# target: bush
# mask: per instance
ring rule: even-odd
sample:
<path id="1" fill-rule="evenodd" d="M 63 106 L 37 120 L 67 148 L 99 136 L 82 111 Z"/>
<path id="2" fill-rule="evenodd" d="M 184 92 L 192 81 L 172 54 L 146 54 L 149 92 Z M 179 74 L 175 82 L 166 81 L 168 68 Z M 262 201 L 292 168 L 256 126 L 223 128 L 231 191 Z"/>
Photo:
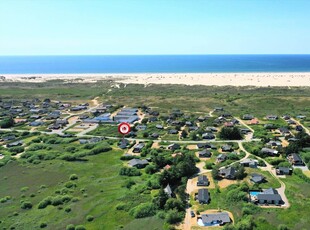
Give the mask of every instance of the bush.
<path id="1" fill-rule="evenodd" d="M 70 224 L 66 226 L 66 230 L 75 230 L 75 226 L 72 224 Z"/>
<path id="2" fill-rule="evenodd" d="M 38 204 L 38 209 L 43 209 L 47 207 L 49 205 L 51 205 L 52 198 L 50 197 L 48 197 L 44 199 Z"/>
<path id="3" fill-rule="evenodd" d="M 8 150 L 9 152 L 17 154 L 20 153 L 24 152 L 24 147 L 20 146 L 16 146 L 18 147 L 14 147 L 8 148 Z"/>
<path id="4" fill-rule="evenodd" d="M 277 229 L 280 230 L 289 230 L 289 229 L 286 225 L 282 224 L 280 224 Z"/>
<path id="5" fill-rule="evenodd" d="M 86 218 L 87 221 L 90 222 L 94 220 L 94 217 L 92 215 L 88 215 Z"/>
<path id="6" fill-rule="evenodd" d="M 184 216 L 185 215 L 181 212 L 179 212 L 175 209 L 171 210 L 169 210 L 166 215 L 166 221 L 170 224 L 175 224 L 182 221 Z"/>
<path id="7" fill-rule="evenodd" d="M 83 225 L 79 225 L 75 227 L 75 230 L 86 230 L 86 229 Z"/>
<path id="8" fill-rule="evenodd" d="M 14 121 L 12 117 L 7 118 L 3 119 L 0 123 L 0 127 L 3 128 L 9 128 L 13 126 L 14 125 Z"/>
<path id="9" fill-rule="evenodd" d="M 31 209 L 32 207 L 32 203 L 28 201 L 23 201 L 21 204 L 21 208 L 24 209 Z"/>
<path id="10" fill-rule="evenodd" d="M 142 218 L 152 216 L 156 213 L 154 205 L 149 203 L 144 203 L 139 205 L 133 209 L 131 211 L 134 217 L 137 218 Z"/>
<path id="11" fill-rule="evenodd" d="M 69 181 L 65 183 L 65 187 L 68 188 L 73 188 L 77 187 L 76 183 Z"/>
<path id="12" fill-rule="evenodd" d="M 205 164 L 205 168 L 208 169 L 212 169 L 214 164 L 211 162 L 206 162 Z"/>
<path id="13" fill-rule="evenodd" d="M 156 166 L 152 165 L 147 165 L 145 169 L 145 172 L 148 174 L 153 174 L 157 172 L 157 170 Z"/>
<path id="14" fill-rule="evenodd" d="M 71 213 L 71 208 L 70 207 L 66 207 L 65 210 L 65 212 L 69 213 L 70 211 Z"/>
<path id="15" fill-rule="evenodd" d="M 68 179 L 73 180 L 77 180 L 78 178 L 79 177 L 75 174 L 70 175 L 70 178 Z"/>
<path id="16" fill-rule="evenodd" d="M 132 176 L 140 176 L 141 174 L 141 173 L 137 168 L 133 168 L 123 167 L 120 169 L 119 175 Z"/>
<path id="17" fill-rule="evenodd" d="M 223 127 L 220 132 L 219 135 L 221 139 L 228 140 L 238 140 L 242 139 L 242 136 L 239 129 L 236 127 L 231 128 L 229 127 Z"/>
<path id="18" fill-rule="evenodd" d="M 125 187 L 129 189 L 134 185 L 136 184 L 134 181 L 130 180 L 125 183 Z"/>
<path id="19" fill-rule="evenodd" d="M 47 225 L 45 222 L 41 222 L 43 223 L 40 223 L 40 228 L 44 228 L 48 226 Z"/>

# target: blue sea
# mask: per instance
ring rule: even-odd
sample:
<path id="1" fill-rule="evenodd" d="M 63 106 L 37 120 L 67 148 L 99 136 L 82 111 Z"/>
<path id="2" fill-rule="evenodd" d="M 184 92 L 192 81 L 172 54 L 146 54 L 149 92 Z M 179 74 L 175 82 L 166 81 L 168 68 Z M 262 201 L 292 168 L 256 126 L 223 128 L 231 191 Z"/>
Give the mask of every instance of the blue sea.
<path id="1" fill-rule="evenodd" d="M 167 73 L 208 73 L 247 72 L 310 72 L 310 55 L 140 55 L 126 56 L 121 56 L 0 56 L 0 74 L 49 74 L 66 73 L 70 74 L 75 73 Z"/>

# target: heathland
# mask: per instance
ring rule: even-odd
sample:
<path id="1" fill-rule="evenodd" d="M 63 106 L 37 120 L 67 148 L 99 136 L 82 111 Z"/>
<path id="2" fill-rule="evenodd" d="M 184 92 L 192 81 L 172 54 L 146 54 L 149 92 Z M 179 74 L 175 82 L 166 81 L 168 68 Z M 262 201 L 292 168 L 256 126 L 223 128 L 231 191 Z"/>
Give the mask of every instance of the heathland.
<path id="1" fill-rule="evenodd" d="M 230 229 L 307 229 L 309 225 L 309 211 L 310 193 L 309 170 L 302 171 L 292 167 L 286 158 L 292 151 L 298 152 L 307 167 L 310 159 L 308 131 L 310 127 L 310 87 L 294 87 L 216 86 L 159 84 L 153 85 L 117 83 L 113 81 L 84 82 L 53 80 L 41 82 L 2 82 L 0 86 L 1 112 L 1 125 L 5 123 L 12 127 L 1 129 L 0 164 L 0 225 L 2 229 L 164 229 L 172 228 L 201 229 L 189 215 L 189 210 L 194 210 L 197 216 L 209 210 L 223 210 L 231 213 L 233 224 L 223 226 Z M 123 107 L 137 108 L 142 114 L 138 123 L 133 125 L 136 136 L 127 137 L 129 144 L 124 148 L 119 148 L 119 137 L 116 124 L 98 124 L 86 135 L 81 133 L 73 118 L 82 115 L 92 116 L 89 108 L 81 113 L 61 112 L 60 119 L 69 121 L 66 128 L 54 131 L 49 130 L 50 120 L 41 126 L 33 128 L 24 119 L 31 119 L 24 103 L 37 104 L 49 104 L 48 110 L 55 110 L 60 100 L 62 104 L 76 105 L 89 103 L 89 107 L 98 108 L 98 105 L 113 105 L 108 111 L 113 114 Z M 279 189 L 283 200 L 288 200 L 283 207 L 262 207 L 248 202 L 247 195 L 249 190 L 271 188 Z M 195 199 L 196 188 L 192 187 L 198 174 L 206 175 L 210 181 L 209 190 L 211 201 L 207 204 L 199 204 Z M 259 150 L 271 141 L 281 141 L 280 154 L 275 156 L 264 155 Z M 219 167 L 235 166 L 239 173 L 232 181 L 218 177 Z M 212 156 L 208 158 L 200 158 L 197 154 L 198 150 L 197 143 L 213 142 Z M 235 130 L 248 129 L 252 136 L 242 135 L 236 137 L 226 132 L 234 118 L 240 121 Z M 127 161 L 131 159 L 147 159 L 149 165 L 141 169 L 128 167 Z M 275 169 L 279 166 L 294 168 L 293 174 L 282 177 L 275 176 Z M 238 164 L 247 157 L 258 161 L 258 168 L 244 168 Z M 227 153 L 227 161 L 217 162 L 224 144 L 232 146 L 232 152 Z M 253 185 L 249 178 L 252 173 L 262 174 L 266 181 L 259 185 Z M 211 126 L 218 128 L 211 140 L 205 140 L 203 136 L 206 129 Z M 132 153 L 132 147 L 139 141 L 146 143 L 144 149 L 138 154 Z M 299 132 L 284 119 L 285 114 L 305 129 Z M 253 115 L 260 123 L 253 125 L 242 119 L 244 115 Z M 174 194 L 170 199 L 163 191 L 169 183 Z M 290 136 L 282 135 L 278 128 L 288 128 Z M 180 144 L 179 148 L 172 150 L 166 147 L 173 143 Z M 289 143 L 289 138 L 302 139 L 296 144 Z M 225 114 L 226 122 L 217 123 L 217 119 Z M 6 147 L 21 140 L 23 145 L 14 147 Z M 267 115 L 278 116 L 277 120 L 266 120 Z M 22 108 L 24 116 L 12 112 Z M 92 140 L 92 143 L 81 144 L 81 139 Z M 9 124 L 9 118 L 14 118 L 14 124 Z M 160 137 L 150 138 L 156 132 Z M 191 132 L 190 127 L 197 127 L 197 130 Z M 164 129 L 158 129 L 155 125 L 162 125 Z M 265 128 L 269 124 L 273 124 L 273 128 Z M 15 140 L 6 140 L 13 135 Z M 176 134 L 169 131 L 176 129 Z M 156 117 L 152 123 L 151 117 Z"/>

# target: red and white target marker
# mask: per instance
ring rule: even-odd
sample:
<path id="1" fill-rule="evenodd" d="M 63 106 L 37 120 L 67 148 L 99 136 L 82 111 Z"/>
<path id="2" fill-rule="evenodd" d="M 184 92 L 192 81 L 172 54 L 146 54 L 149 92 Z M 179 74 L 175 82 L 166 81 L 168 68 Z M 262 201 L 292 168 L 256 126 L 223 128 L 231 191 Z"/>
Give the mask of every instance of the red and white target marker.
<path id="1" fill-rule="evenodd" d="M 123 135 L 125 135 L 129 133 L 131 129 L 129 124 L 125 122 L 123 122 L 119 124 L 118 128 L 118 132 Z"/>

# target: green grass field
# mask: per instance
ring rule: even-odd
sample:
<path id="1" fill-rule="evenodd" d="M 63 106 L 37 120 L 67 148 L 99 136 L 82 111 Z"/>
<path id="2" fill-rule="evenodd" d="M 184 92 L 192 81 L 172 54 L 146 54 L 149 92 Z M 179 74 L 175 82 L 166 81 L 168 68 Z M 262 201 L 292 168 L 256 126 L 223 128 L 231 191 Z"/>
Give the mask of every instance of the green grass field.
<path id="1" fill-rule="evenodd" d="M 116 229 L 129 224 L 130 230 L 130 224 L 133 219 L 126 211 L 117 211 L 116 206 L 122 202 L 128 201 L 132 202 L 132 192 L 123 186 L 127 179 L 118 175 L 119 169 L 123 163 L 119 159 L 122 152 L 113 150 L 99 155 L 88 157 L 89 161 L 83 162 L 69 162 L 57 160 L 45 161 L 37 165 L 24 163 L 12 162 L 0 168 L 0 198 L 10 195 L 11 199 L 8 202 L 1 204 L 0 213 L 1 226 L 9 228 L 14 226 L 17 229 L 39 229 L 39 224 L 43 222 L 47 223 L 47 229 L 64 229 L 67 225 L 72 224 L 77 225 L 82 224 L 88 229 Z M 77 187 L 69 194 L 80 199 L 76 202 L 70 202 L 67 204 L 56 207 L 50 206 L 44 209 L 38 209 L 38 203 L 46 197 L 55 195 L 55 191 L 63 188 L 65 183 L 68 181 L 71 174 L 77 174 L 79 178 L 76 182 Z M 33 205 L 32 209 L 28 210 L 24 210 L 20 208 L 20 200 L 29 200 Z M 136 205 L 149 200 L 151 196 L 141 194 L 132 205 Z M 142 220 L 133 220 L 140 226 L 147 226 L 150 221 Z M 163 222 L 153 218 L 151 223 L 157 223 L 157 229 L 161 229 Z M 94 220 L 90 223 L 86 219 L 87 214 L 94 216 Z M 72 212 L 67 213 L 64 209 L 70 207 Z M 24 192 L 20 191 L 24 187 L 30 188 Z"/>

